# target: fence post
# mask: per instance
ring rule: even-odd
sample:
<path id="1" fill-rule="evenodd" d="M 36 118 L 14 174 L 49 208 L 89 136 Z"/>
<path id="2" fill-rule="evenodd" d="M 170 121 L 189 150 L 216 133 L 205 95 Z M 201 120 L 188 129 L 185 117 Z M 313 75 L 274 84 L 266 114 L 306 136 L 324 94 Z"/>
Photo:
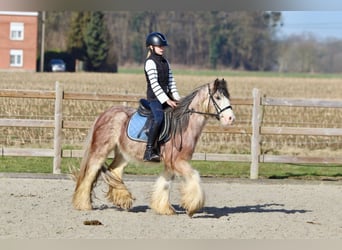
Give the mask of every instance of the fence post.
<path id="1" fill-rule="evenodd" d="M 61 162 L 62 154 L 61 156 L 62 146 L 62 106 L 63 94 L 64 92 L 58 81 L 57 81 L 55 85 L 55 113 L 54 117 L 55 121 L 54 136 L 54 149 L 53 170 L 53 174 L 60 174 L 61 172 Z"/>
<path id="2" fill-rule="evenodd" d="M 253 99 L 252 120 L 252 126 L 251 147 L 251 158 L 250 175 L 250 179 L 258 179 L 259 169 L 259 164 L 260 146 L 260 142 L 261 110 L 261 97 L 260 90 L 255 88 L 253 90 Z"/>

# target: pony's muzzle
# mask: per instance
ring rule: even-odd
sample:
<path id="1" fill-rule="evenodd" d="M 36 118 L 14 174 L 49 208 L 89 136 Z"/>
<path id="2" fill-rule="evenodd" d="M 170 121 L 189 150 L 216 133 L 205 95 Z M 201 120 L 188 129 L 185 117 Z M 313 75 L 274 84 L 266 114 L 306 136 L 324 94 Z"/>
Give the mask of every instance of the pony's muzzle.
<path id="1" fill-rule="evenodd" d="M 233 112 L 231 111 L 232 112 L 228 112 L 228 114 L 222 114 L 220 117 L 221 124 L 224 126 L 232 125 L 233 124 L 235 120 L 235 116 Z"/>

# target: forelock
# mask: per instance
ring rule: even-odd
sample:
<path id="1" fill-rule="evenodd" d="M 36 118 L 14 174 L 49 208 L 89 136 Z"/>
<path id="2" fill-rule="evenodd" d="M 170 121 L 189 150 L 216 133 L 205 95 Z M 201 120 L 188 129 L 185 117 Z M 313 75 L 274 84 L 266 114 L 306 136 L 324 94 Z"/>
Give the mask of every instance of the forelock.
<path id="1" fill-rule="evenodd" d="M 230 97 L 230 95 L 227 87 L 227 83 L 224 79 L 218 80 L 220 79 L 216 79 L 214 83 L 214 93 L 218 91 L 218 92 L 223 94 L 223 95 L 229 99 Z"/>

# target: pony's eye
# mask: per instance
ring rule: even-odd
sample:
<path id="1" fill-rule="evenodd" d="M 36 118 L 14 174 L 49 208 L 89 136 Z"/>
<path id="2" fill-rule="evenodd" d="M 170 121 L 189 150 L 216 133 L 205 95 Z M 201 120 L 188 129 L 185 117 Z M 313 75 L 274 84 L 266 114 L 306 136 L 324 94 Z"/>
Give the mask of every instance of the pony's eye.
<path id="1" fill-rule="evenodd" d="M 215 99 L 217 100 L 221 100 L 221 97 L 220 96 L 216 96 Z"/>

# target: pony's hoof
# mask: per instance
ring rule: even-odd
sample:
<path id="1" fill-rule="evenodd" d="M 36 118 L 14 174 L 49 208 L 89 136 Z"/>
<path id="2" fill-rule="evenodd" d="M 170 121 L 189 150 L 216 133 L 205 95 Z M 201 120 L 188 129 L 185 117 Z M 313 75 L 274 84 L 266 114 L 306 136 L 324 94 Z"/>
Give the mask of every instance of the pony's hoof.
<path id="1" fill-rule="evenodd" d="M 191 219 L 192 217 L 195 213 L 195 211 L 189 212 L 191 211 L 186 211 L 186 213 Z"/>
<path id="2" fill-rule="evenodd" d="M 116 206 L 120 208 L 120 209 L 129 210 L 132 206 L 135 199 L 132 195 L 131 193 L 126 190 L 124 190 L 112 189 L 109 193 L 108 191 L 107 197 L 108 201 L 112 203 Z"/>
<path id="3" fill-rule="evenodd" d="M 183 204 L 180 206 L 184 209 L 185 209 L 186 214 L 191 218 L 192 218 L 195 213 L 200 210 L 203 206 L 202 204 L 197 206 L 198 207 L 191 207 L 187 206 L 184 204 Z"/>
<path id="4" fill-rule="evenodd" d="M 171 206 L 169 208 L 164 211 L 163 215 L 175 215 L 176 213 L 175 209 Z"/>
<path id="5" fill-rule="evenodd" d="M 126 211 L 130 210 L 133 205 L 133 203 L 134 199 L 128 199 L 130 200 L 125 200 L 120 202 L 116 204 L 115 205 L 119 207 L 121 209 L 128 210 Z"/>
<path id="6" fill-rule="evenodd" d="M 163 215 L 173 215 L 177 214 L 175 209 L 171 206 L 167 206 L 163 208 L 152 206 L 154 205 L 149 206 L 158 214 Z"/>
<path id="7" fill-rule="evenodd" d="M 90 204 L 85 205 L 77 204 L 73 204 L 74 209 L 82 211 L 88 211 L 93 209 L 92 205 L 91 204 L 89 205 Z"/>

